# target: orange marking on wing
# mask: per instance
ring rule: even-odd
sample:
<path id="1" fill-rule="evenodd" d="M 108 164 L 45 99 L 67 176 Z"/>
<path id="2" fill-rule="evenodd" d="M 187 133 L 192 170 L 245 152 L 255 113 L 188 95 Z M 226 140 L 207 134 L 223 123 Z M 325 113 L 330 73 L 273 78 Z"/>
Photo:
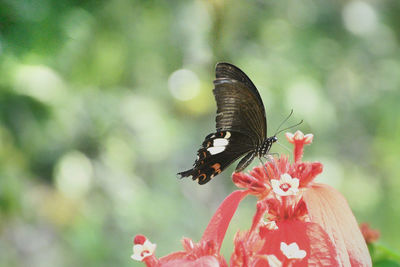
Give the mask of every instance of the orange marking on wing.
<path id="1" fill-rule="evenodd" d="M 199 182 L 200 181 L 206 179 L 206 175 L 204 173 L 200 175 L 196 178 Z"/>
<path id="2" fill-rule="evenodd" d="M 215 164 L 211 166 L 215 171 L 215 173 L 219 173 L 217 174 L 221 173 L 220 167 L 222 166 L 218 163 L 215 163 Z"/>

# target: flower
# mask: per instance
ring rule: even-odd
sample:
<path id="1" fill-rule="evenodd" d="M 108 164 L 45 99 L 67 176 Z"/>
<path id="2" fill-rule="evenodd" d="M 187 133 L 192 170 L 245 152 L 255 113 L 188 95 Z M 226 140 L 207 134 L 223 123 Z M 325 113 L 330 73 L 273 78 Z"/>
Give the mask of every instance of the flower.
<path id="1" fill-rule="evenodd" d="M 311 143 L 313 139 L 313 135 L 311 134 L 307 134 L 305 135 L 300 131 L 299 130 L 294 133 L 296 134 L 286 133 L 285 135 L 287 139 L 290 143 L 294 144 L 294 161 L 297 162 L 301 160 L 303 153 L 303 148 L 305 144 L 309 144 Z"/>
<path id="2" fill-rule="evenodd" d="M 298 186 L 299 188 L 299 179 L 297 178 L 292 178 L 289 174 L 285 173 L 281 175 L 279 180 L 276 179 L 272 179 L 271 182 L 273 190 L 275 193 L 281 196 L 285 196 L 296 195 L 299 191 Z"/>
<path id="3" fill-rule="evenodd" d="M 290 143 L 294 144 L 297 142 L 305 144 L 309 144 L 312 142 L 313 138 L 313 134 L 307 134 L 305 135 L 300 131 L 299 130 L 295 132 L 295 134 L 290 133 L 286 133 L 285 135 Z"/>
<path id="4" fill-rule="evenodd" d="M 280 247 L 281 250 L 284 255 L 289 259 L 303 259 L 306 255 L 307 254 L 306 251 L 302 250 L 300 250 L 298 245 L 294 242 L 289 245 L 288 246 L 285 242 L 281 242 Z"/>
<path id="5" fill-rule="evenodd" d="M 379 238 L 380 237 L 380 233 L 378 230 L 372 229 L 368 223 L 361 223 L 359 227 L 366 242 L 368 244 L 376 242 Z"/>
<path id="6" fill-rule="evenodd" d="M 194 243 L 190 238 L 183 238 L 182 243 L 184 250 L 175 252 L 158 259 L 154 256 L 154 249 L 149 256 L 140 258 L 135 256 L 135 260 L 143 261 L 149 267 L 157 266 L 158 267 L 194 267 L 198 266 L 209 267 L 217 267 L 215 266 L 228 267 L 226 261 L 219 252 L 226 232 L 232 217 L 234 214 L 240 202 L 250 192 L 237 190 L 230 194 L 221 204 L 210 221 L 204 233 L 202 238 L 198 243 Z M 136 244 L 142 244 L 146 243 L 147 238 L 141 235 L 135 237 L 134 251 Z"/>
<path id="7" fill-rule="evenodd" d="M 295 242 L 305 253 L 304 258 L 296 260 L 295 266 L 323 265 L 336 266 L 371 266 L 371 261 L 369 253 L 351 210 L 342 195 L 334 189 L 326 185 L 315 183 L 314 179 L 324 169 L 320 162 L 302 162 L 304 145 L 311 143 L 313 138 L 311 134 L 305 135 L 299 131 L 294 134 L 286 134 L 287 139 L 294 145 L 294 163 L 290 163 L 287 156 L 276 158 L 262 166 L 256 167 L 248 173 L 234 173 L 232 179 L 237 186 L 245 188 L 252 194 L 258 197 L 257 209 L 250 232 L 259 232 L 259 239 L 263 240 L 263 247 L 249 255 L 256 255 L 259 262 L 261 255 L 265 262 L 265 255 L 274 255 L 285 265 L 285 258 L 280 249 L 280 243 L 291 244 Z M 264 217 L 276 223 L 278 229 L 272 229 L 264 225 Z M 240 243 L 236 241 L 236 245 L 245 246 L 245 242 Z M 276 194 L 270 194 L 271 190 Z M 264 208 L 259 210 L 259 206 Z"/>
<path id="8" fill-rule="evenodd" d="M 145 236 L 141 235 L 136 235 L 134 239 L 133 253 L 131 256 L 132 259 L 138 261 L 143 261 L 147 263 L 145 264 L 151 263 L 156 261 L 154 254 L 156 248 L 156 244 L 151 243 Z"/>
<path id="9" fill-rule="evenodd" d="M 141 259 L 149 266 L 184 266 L 188 267 L 201 266 L 227 266 L 227 262 L 219 252 L 230 222 L 240 203 L 247 195 L 252 195 L 257 197 L 256 211 L 250 229 L 246 231 L 237 231 L 234 240 L 234 250 L 230 259 L 230 266 L 250 266 L 254 267 L 269 266 L 277 267 L 284 266 L 372 266 L 371 259 L 366 244 L 352 212 L 343 196 L 332 187 L 314 182 L 317 175 L 324 169 L 320 162 L 302 162 L 304 145 L 312 143 L 313 134 L 305 135 L 299 131 L 294 134 L 285 134 L 290 143 L 294 144 L 294 163 L 289 162 L 288 157 L 283 155 L 279 158 L 274 158 L 263 166 L 258 166 L 248 173 L 233 173 L 232 178 L 233 182 L 241 189 L 233 192 L 224 200 L 211 219 L 200 241 L 196 243 L 189 239 L 182 239 L 184 250 L 172 253 L 159 259 L 155 258 L 153 250 L 150 254 L 138 251 Z M 140 241 L 143 247 L 145 242 Z"/>
<path id="10" fill-rule="evenodd" d="M 139 261 L 141 261 L 145 258 L 153 254 L 156 248 L 156 245 L 152 243 L 143 236 L 141 235 L 137 235 L 134 240 L 133 253 L 134 254 L 130 257 L 133 259 Z"/>

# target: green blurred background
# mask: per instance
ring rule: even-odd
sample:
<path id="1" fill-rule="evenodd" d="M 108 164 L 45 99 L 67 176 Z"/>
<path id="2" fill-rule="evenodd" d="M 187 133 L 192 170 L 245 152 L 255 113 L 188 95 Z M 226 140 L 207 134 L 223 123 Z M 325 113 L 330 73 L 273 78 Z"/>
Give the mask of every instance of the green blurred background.
<path id="1" fill-rule="evenodd" d="M 0 5 L 0 266 L 140 266 L 130 259 L 133 235 L 143 233 L 158 245 L 157 256 L 181 249 L 180 240 L 184 235 L 198 241 L 217 206 L 235 188 L 230 178 L 234 165 L 207 185 L 200 186 L 189 180 L 177 180 L 176 173 L 192 166 L 196 151 L 206 135 L 215 129 L 215 103 L 212 93 L 215 63 L 219 61 L 228 61 L 242 68 L 258 87 L 267 110 L 269 133 L 273 132 L 292 107 L 295 111 L 290 123 L 305 119 L 299 130 L 315 135 L 314 144 L 306 149 L 305 159 L 322 161 L 326 170 L 317 180 L 332 185 L 345 195 L 359 222 L 365 221 L 381 231 L 381 243 L 396 251 L 400 251 L 400 162 L 400 112 L 400 4 L 399 0 L 367 1 L 325 1 L 321 0 L 255 1 L 139 1 L 125 0 L 97 1 L 1 0 Z M 226 237 L 223 252 L 229 259 L 233 234 L 238 228 L 248 229 L 255 209 L 255 200 L 249 196 L 240 206 Z M 272 152 L 289 153 L 276 144 Z M 283 145 L 290 146 L 281 133 L 280 140 Z"/>

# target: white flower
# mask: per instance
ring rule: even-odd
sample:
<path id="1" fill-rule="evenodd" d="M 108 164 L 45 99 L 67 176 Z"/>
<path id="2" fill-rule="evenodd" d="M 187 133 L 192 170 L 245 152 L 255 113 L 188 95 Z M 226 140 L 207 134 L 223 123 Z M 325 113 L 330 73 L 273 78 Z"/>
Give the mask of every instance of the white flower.
<path id="1" fill-rule="evenodd" d="M 272 230 L 278 230 L 278 226 L 277 226 L 275 221 L 269 221 L 267 222 L 263 221 L 263 224 L 267 229 Z"/>
<path id="2" fill-rule="evenodd" d="M 279 195 L 282 196 L 296 195 L 298 193 L 299 189 L 298 190 L 299 184 L 299 179 L 297 178 L 292 178 L 289 174 L 285 173 L 286 174 L 282 174 L 279 180 L 275 179 L 271 180 L 272 187 L 274 192 Z"/>
<path id="3" fill-rule="evenodd" d="M 274 255 L 268 255 L 266 256 L 269 266 L 272 267 L 280 267 L 282 266 L 282 262 Z"/>
<path id="4" fill-rule="evenodd" d="M 296 141 L 304 141 L 304 144 L 309 144 L 312 142 L 313 138 L 313 134 L 307 134 L 305 135 L 300 131 L 299 130 L 294 133 L 296 134 L 288 133 L 284 134 L 290 143 L 294 143 Z"/>
<path id="5" fill-rule="evenodd" d="M 303 259 L 306 255 L 306 251 L 304 250 L 300 250 L 297 244 L 297 243 L 294 242 L 288 245 L 284 242 L 281 242 L 280 247 L 281 250 L 284 255 L 289 259 Z"/>
<path id="6" fill-rule="evenodd" d="M 156 244 L 151 243 L 150 241 L 146 239 L 146 240 L 143 244 L 135 244 L 133 247 L 133 254 L 131 257 L 132 259 L 137 261 L 141 261 L 148 256 L 152 255 L 154 252 L 156 248 Z"/>

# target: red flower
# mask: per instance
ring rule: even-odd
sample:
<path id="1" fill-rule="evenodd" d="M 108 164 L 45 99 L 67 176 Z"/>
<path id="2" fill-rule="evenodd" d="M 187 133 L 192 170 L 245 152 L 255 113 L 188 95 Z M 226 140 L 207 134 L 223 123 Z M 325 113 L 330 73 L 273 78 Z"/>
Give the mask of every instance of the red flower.
<path id="1" fill-rule="evenodd" d="M 367 247 L 359 230 L 355 219 L 345 199 L 334 188 L 312 182 L 318 174 L 322 172 L 323 166 L 318 162 L 302 162 L 304 144 L 310 144 L 313 139 L 313 135 L 305 135 L 299 131 L 294 134 L 285 134 L 289 141 L 294 144 L 294 163 L 290 163 L 287 157 L 283 156 L 278 159 L 274 159 L 263 166 L 254 168 L 249 174 L 241 173 L 233 173 L 233 180 L 236 185 L 248 189 L 250 193 L 258 197 L 258 207 L 263 205 L 265 214 L 260 214 L 259 208 L 254 218 L 251 232 L 259 232 L 259 239 L 264 240 L 264 246 L 256 253 L 250 254 L 255 256 L 247 261 L 260 261 L 260 254 L 264 262 L 267 255 L 273 255 L 285 265 L 287 261 L 280 249 L 280 242 L 296 243 L 300 249 L 306 251 L 306 256 L 291 263 L 294 266 L 309 266 L 314 264 L 330 266 L 334 265 L 341 266 L 372 266 L 371 261 Z M 271 221 L 275 224 L 277 229 L 271 231 Z M 238 239 L 235 244 L 243 247 L 243 243 Z M 233 258 L 240 258 L 236 249 Z M 268 227 L 265 226 L 264 218 L 269 220 Z"/>
<path id="2" fill-rule="evenodd" d="M 232 177 L 234 184 L 246 190 L 234 192 L 225 199 L 212 218 L 199 243 L 195 244 L 189 239 L 183 239 L 184 251 L 176 252 L 159 259 L 152 254 L 142 259 L 148 266 L 227 266 L 225 259 L 219 254 L 220 248 L 231 219 L 242 199 L 250 193 L 258 198 L 256 211 L 250 230 L 236 233 L 234 242 L 235 246 L 230 261 L 231 266 L 372 266 L 371 259 L 364 239 L 349 206 L 343 196 L 333 188 L 313 181 L 318 174 L 322 172 L 323 166 L 318 162 L 302 162 L 303 151 L 304 145 L 312 143 L 313 135 L 305 135 L 299 131 L 294 134 L 285 134 L 289 141 L 294 144 L 294 163 L 290 163 L 287 156 L 283 156 L 278 159 L 273 159 L 264 166 L 258 166 L 248 173 L 234 173 Z"/>
<path id="3" fill-rule="evenodd" d="M 223 257 L 219 252 L 227 229 L 232 218 L 240 202 L 248 193 L 247 191 L 235 191 L 228 196 L 222 203 L 212 218 L 207 227 L 200 242 L 196 244 L 190 239 L 186 238 L 182 240 L 184 251 L 175 252 L 161 258 L 157 259 L 154 254 L 155 245 L 147 243 L 147 238 L 141 235 L 135 237 L 134 255 L 131 257 L 136 260 L 142 261 L 148 266 L 172 267 L 173 266 L 194 267 L 198 266 L 207 267 L 212 267 L 219 266 L 223 267 L 228 266 L 225 259 Z M 143 250 L 135 249 L 136 244 L 142 244 Z M 149 246 L 154 247 L 153 250 L 148 249 Z M 143 256 L 135 256 L 135 250 L 137 254 Z M 144 245 L 146 242 L 147 246 Z"/>

